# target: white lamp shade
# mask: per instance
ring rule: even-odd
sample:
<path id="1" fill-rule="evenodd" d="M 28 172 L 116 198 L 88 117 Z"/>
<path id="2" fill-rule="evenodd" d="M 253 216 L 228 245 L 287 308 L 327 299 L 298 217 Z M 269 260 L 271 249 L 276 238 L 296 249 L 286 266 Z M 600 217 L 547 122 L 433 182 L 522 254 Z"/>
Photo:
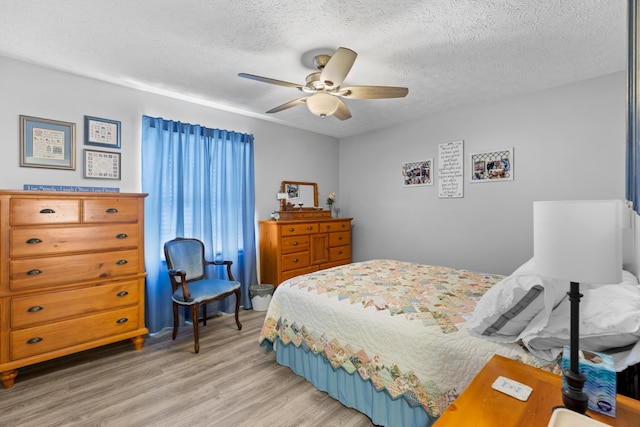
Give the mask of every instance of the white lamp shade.
<path id="1" fill-rule="evenodd" d="M 309 97 L 306 102 L 308 109 L 314 114 L 322 117 L 332 115 L 338 109 L 339 105 L 339 101 L 336 96 L 331 95 L 323 92 L 319 92 Z"/>
<path id="2" fill-rule="evenodd" d="M 620 200 L 597 200 L 593 201 L 556 201 L 534 202 L 534 263 L 536 272 L 543 275 L 574 282 L 595 284 L 618 283 L 622 282 L 622 226 L 621 222 L 623 205 Z"/>

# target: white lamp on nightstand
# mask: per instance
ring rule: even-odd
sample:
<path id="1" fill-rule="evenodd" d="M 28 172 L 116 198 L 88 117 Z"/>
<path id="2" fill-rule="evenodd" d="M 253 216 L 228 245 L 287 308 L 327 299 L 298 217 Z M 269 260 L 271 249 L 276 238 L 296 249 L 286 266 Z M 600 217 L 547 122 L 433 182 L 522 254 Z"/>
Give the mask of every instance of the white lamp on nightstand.
<path id="1" fill-rule="evenodd" d="M 587 378 L 579 371 L 579 303 L 582 296 L 579 291 L 579 282 L 593 284 L 618 283 L 622 282 L 622 228 L 621 223 L 623 203 L 617 200 L 597 200 L 595 201 L 560 201 L 534 202 L 534 259 L 535 271 L 539 274 L 565 280 L 570 283 L 569 299 L 570 303 L 570 368 L 563 372 L 567 385 L 562 390 L 564 406 L 581 414 L 587 411 L 588 398 L 582 389 Z"/>

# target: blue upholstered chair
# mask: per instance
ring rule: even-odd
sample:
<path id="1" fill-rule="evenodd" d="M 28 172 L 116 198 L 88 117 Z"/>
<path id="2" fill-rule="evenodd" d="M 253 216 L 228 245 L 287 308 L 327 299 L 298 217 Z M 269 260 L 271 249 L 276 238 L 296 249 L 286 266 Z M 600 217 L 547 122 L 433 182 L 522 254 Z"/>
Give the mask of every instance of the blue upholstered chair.
<path id="1" fill-rule="evenodd" d="M 232 261 L 206 261 L 204 253 L 204 245 L 200 240 L 189 238 L 178 238 L 164 243 L 164 251 L 173 292 L 172 296 L 174 325 L 173 326 L 173 340 L 177 337 L 178 325 L 178 306 L 186 306 L 190 307 L 193 325 L 195 354 L 199 352 L 199 308 L 203 307 L 203 326 L 206 326 L 207 317 L 206 310 L 206 304 L 224 299 L 235 293 L 236 298 L 235 319 L 238 329 L 242 328 L 239 318 L 239 311 L 241 295 L 240 283 L 235 280 L 231 271 Z M 206 271 L 207 265 L 225 265 L 229 280 L 207 278 Z"/>

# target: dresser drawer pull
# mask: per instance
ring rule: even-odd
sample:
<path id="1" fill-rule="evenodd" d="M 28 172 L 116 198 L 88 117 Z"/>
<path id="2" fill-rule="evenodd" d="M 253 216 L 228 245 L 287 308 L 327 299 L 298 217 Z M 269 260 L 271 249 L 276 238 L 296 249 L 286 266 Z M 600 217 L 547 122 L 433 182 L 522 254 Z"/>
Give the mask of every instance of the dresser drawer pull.
<path id="1" fill-rule="evenodd" d="M 55 212 L 55 210 L 54 209 L 47 208 L 40 210 L 40 212 L 38 213 L 45 214 L 54 214 Z"/>
<path id="2" fill-rule="evenodd" d="M 35 337 L 26 341 L 26 344 L 32 345 L 30 344 L 36 344 L 44 340 L 40 337 Z"/>
<path id="3" fill-rule="evenodd" d="M 116 264 L 119 265 L 124 265 L 128 263 L 128 261 L 123 259 L 124 260 L 120 260 L 116 261 Z"/>
<path id="4" fill-rule="evenodd" d="M 331 227 L 331 225 L 326 225 L 326 229 L 329 230 Z"/>
<path id="5" fill-rule="evenodd" d="M 38 238 L 31 238 L 26 241 L 27 244 L 37 244 L 42 243 L 42 240 Z"/>
<path id="6" fill-rule="evenodd" d="M 114 208 L 109 208 L 104 211 L 108 214 L 113 214 L 118 213 L 118 209 Z"/>
<path id="7" fill-rule="evenodd" d="M 116 235 L 116 238 L 119 239 L 124 239 L 128 238 L 128 235 L 124 233 L 123 233 Z"/>
<path id="8" fill-rule="evenodd" d="M 308 230 L 310 231 L 313 230 L 313 226 L 308 226 L 307 229 Z"/>
<path id="9" fill-rule="evenodd" d="M 28 309 L 27 308 L 27 312 L 31 313 L 35 313 L 40 311 L 44 309 L 42 306 L 33 306 Z"/>
<path id="10" fill-rule="evenodd" d="M 346 224 L 342 224 L 341 226 L 342 228 L 346 228 Z"/>
<path id="11" fill-rule="evenodd" d="M 339 237 L 338 240 L 340 241 L 344 238 L 341 237 Z"/>
<path id="12" fill-rule="evenodd" d="M 298 241 L 294 241 L 293 246 L 298 246 L 299 244 L 299 242 Z"/>
<path id="13" fill-rule="evenodd" d="M 299 261 L 299 259 L 298 258 L 294 258 L 293 261 L 294 263 L 298 263 Z"/>
<path id="14" fill-rule="evenodd" d="M 338 254 L 341 255 L 344 253 L 341 251 L 339 251 Z"/>
<path id="15" fill-rule="evenodd" d="M 117 320 L 116 323 L 120 324 L 124 324 L 124 323 L 128 322 L 128 318 L 121 318 Z"/>
<path id="16" fill-rule="evenodd" d="M 289 230 L 289 232 L 293 232 L 296 230 L 292 227 L 290 227 Z"/>
<path id="17" fill-rule="evenodd" d="M 122 291 L 118 293 L 115 295 L 118 297 L 123 297 L 128 295 L 129 293 L 126 291 Z"/>
<path id="18" fill-rule="evenodd" d="M 42 273 L 42 271 L 38 269 L 32 269 L 34 270 L 29 270 L 26 274 L 30 276 L 34 276 L 38 275 Z"/>

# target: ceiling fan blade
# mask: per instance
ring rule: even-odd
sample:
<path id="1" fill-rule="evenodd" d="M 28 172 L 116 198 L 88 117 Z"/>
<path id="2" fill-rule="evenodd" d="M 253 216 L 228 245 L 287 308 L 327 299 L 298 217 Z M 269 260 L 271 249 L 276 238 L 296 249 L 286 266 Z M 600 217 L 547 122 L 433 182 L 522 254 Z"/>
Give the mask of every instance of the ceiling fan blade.
<path id="1" fill-rule="evenodd" d="M 341 88 L 337 94 L 345 98 L 354 99 L 375 99 L 396 98 L 405 97 L 408 93 L 408 88 L 400 87 L 378 86 L 351 86 Z"/>
<path id="2" fill-rule="evenodd" d="M 244 73 L 239 73 L 238 76 L 241 77 L 261 82 L 278 85 L 288 87 L 298 88 L 296 89 L 302 90 L 303 85 L 298 84 L 270 78 L 255 75 Z"/>
<path id="3" fill-rule="evenodd" d="M 306 101 L 308 97 L 303 97 L 288 102 L 272 109 L 266 112 L 267 113 L 274 113 L 282 111 L 302 104 L 306 104 Z"/>
<path id="4" fill-rule="evenodd" d="M 341 85 L 343 81 L 346 77 L 354 63 L 357 56 L 357 53 L 350 49 L 341 47 L 331 56 L 331 58 L 325 66 L 321 73 L 320 80 L 329 88 L 337 87 Z"/>
<path id="5" fill-rule="evenodd" d="M 337 118 L 341 120 L 346 120 L 352 117 L 351 113 L 346 105 L 342 100 L 338 99 L 339 103 L 338 109 L 332 114 Z"/>

